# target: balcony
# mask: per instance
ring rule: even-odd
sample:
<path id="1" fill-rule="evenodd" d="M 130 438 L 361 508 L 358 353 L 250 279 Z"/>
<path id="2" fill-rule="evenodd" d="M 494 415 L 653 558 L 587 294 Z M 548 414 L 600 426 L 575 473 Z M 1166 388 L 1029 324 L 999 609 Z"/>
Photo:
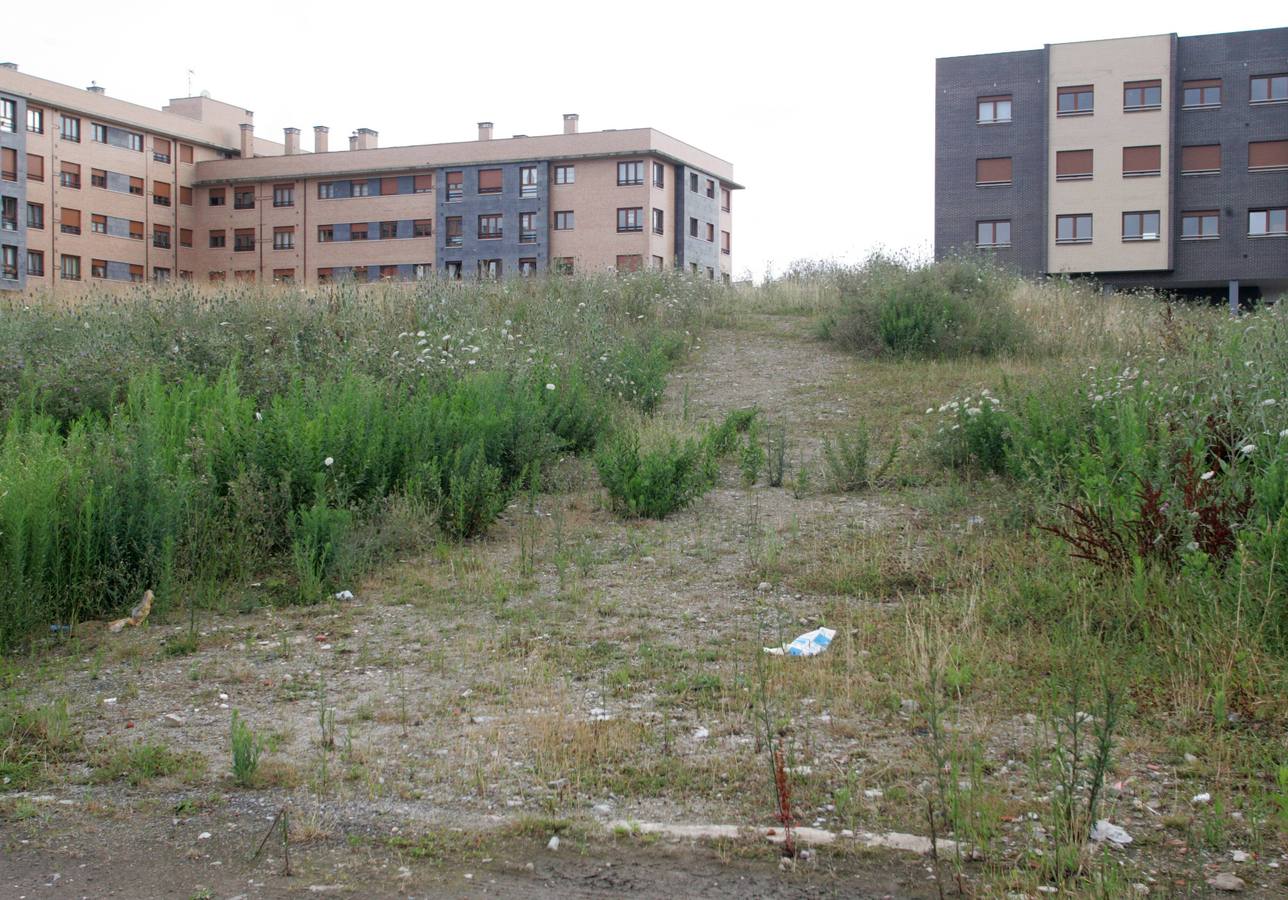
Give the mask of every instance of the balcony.
<path id="1" fill-rule="evenodd" d="M 253 251 L 255 242 L 253 238 L 236 238 L 234 245 L 234 252 L 246 252 Z"/>
<path id="2" fill-rule="evenodd" d="M 537 234 L 535 230 L 531 231 L 520 231 L 519 236 L 519 243 L 526 244 L 536 243 L 537 239 Z"/>
<path id="3" fill-rule="evenodd" d="M 463 236 L 458 234 L 454 235 L 450 234 L 446 237 L 445 246 L 451 248 L 458 248 L 463 246 Z"/>
<path id="4" fill-rule="evenodd" d="M 152 244 L 154 248 L 167 249 L 171 249 L 171 239 L 169 235 L 159 234 L 154 234 Z"/>
<path id="5" fill-rule="evenodd" d="M 245 197 L 239 196 L 234 199 L 234 210 L 246 210 L 255 208 L 254 196 Z"/>
<path id="6" fill-rule="evenodd" d="M 462 200 L 463 195 L 463 191 L 460 184 L 453 185 L 449 183 L 446 195 L 446 202 L 458 202 Z"/>

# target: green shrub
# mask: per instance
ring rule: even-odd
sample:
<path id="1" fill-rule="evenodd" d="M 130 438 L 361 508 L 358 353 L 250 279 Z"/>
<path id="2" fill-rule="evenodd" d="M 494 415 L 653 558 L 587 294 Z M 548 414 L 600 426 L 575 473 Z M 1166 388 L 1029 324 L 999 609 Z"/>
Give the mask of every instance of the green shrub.
<path id="1" fill-rule="evenodd" d="M 745 442 L 740 451 L 739 460 L 743 484 L 748 487 L 753 487 L 758 481 L 766 459 L 765 449 L 762 445 L 758 420 L 753 420 L 747 430 Z"/>
<path id="2" fill-rule="evenodd" d="M 232 772 L 235 783 L 243 787 L 253 786 L 264 745 L 263 741 L 240 716 L 238 711 L 234 710 L 231 717 L 230 739 L 232 763 Z"/>
<path id="3" fill-rule="evenodd" d="M 828 436 L 824 438 L 822 453 L 826 471 L 827 485 L 830 490 L 838 492 L 848 492 L 862 489 L 870 485 L 869 468 L 869 434 L 866 424 L 860 423 L 848 432 L 838 432 L 834 440 Z"/>
<path id="4" fill-rule="evenodd" d="M 352 526 L 353 516 L 350 510 L 328 506 L 322 491 L 318 491 L 313 506 L 302 507 L 293 514 L 291 523 L 292 541 L 292 558 L 299 587 L 299 600 L 304 603 L 312 603 L 322 599 L 328 580 L 343 570 L 340 561 L 343 557 L 346 538 Z"/>
<path id="5" fill-rule="evenodd" d="M 595 460 L 602 483 L 609 493 L 614 509 L 624 515 L 660 519 L 689 505 L 709 487 L 713 480 L 711 457 L 701 442 L 692 438 L 682 440 L 670 436 L 643 450 L 638 433 L 630 429 L 623 429 L 610 438 L 596 455 Z"/>

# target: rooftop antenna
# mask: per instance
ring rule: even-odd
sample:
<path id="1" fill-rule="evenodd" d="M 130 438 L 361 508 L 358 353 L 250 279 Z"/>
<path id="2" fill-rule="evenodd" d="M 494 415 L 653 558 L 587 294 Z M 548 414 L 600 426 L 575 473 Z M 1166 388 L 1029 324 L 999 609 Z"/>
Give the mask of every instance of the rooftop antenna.
<path id="1" fill-rule="evenodd" d="M 193 69 L 189 68 L 187 71 L 187 96 L 192 97 L 192 80 L 194 73 Z"/>

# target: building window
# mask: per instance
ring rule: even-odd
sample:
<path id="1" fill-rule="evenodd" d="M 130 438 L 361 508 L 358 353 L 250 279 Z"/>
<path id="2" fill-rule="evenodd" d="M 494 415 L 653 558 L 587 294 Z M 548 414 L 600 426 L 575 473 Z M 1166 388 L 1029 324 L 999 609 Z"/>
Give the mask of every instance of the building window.
<path id="1" fill-rule="evenodd" d="M 524 166 L 519 168 L 520 178 L 520 197 L 527 198 L 536 197 L 538 193 L 537 170 L 536 166 Z"/>
<path id="2" fill-rule="evenodd" d="M 318 228 L 318 234 L 317 238 L 319 243 L 334 242 L 334 225 L 320 225 Z"/>
<path id="3" fill-rule="evenodd" d="M 170 268 L 163 267 L 153 267 L 153 280 L 159 282 L 169 281 L 171 272 Z"/>
<path id="4" fill-rule="evenodd" d="M 244 270 L 234 270 L 234 279 L 239 282 L 250 283 L 254 283 L 256 279 L 256 272 L 252 269 L 248 269 Z"/>
<path id="5" fill-rule="evenodd" d="M 575 184 L 575 166 L 569 165 L 562 165 L 554 167 L 554 184 Z"/>
<path id="6" fill-rule="evenodd" d="M 721 253 L 724 255 L 730 255 L 731 251 L 731 237 L 730 232 L 721 230 Z"/>
<path id="7" fill-rule="evenodd" d="M 433 265 L 430 263 L 419 263 L 414 265 L 413 272 L 414 279 L 418 281 L 427 279 L 433 275 Z"/>
<path id="8" fill-rule="evenodd" d="M 27 275 L 38 277 L 44 276 L 45 272 L 44 267 L 44 252 L 36 250 L 27 250 Z"/>
<path id="9" fill-rule="evenodd" d="M 1182 107 L 1189 109 L 1218 107 L 1221 103 L 1221 93 L 1222 83 L 1221 79 L 1190 80 L 1183 83 L 1183 98 Z"/>
<path id="10" fill-rule="evenodd" d="M 715 199 L 715 182 L 711 179 L 706 179 L 706 196 L 711 199 Z"/>
<path id="11" fill-rule="evenodd" d="M 1012 159 L 1008 157 L 999 158 L 977 159 L 976 166 L 976 184 L 984 186 L 1008 185 L 1012 183 Z"/>
<path id="12" fill-rule="evenodd" d="M 107 234 L 107 219 L 106 215 L 98 214 L 91 214 L 91 232 L 98 234 Z"/>
<path id="13" fill-rule="evenodd" d="M 1283 171 L 1288 170 L 1288 140 L 1277 140 L 1273 141 L 1249 142 L 1249 171 L 1266 172 Z"/>
<path id="14" fill-rule="evenodd" d="M 1288 74 L 1278 74 L 1266 76 L 1255 76 L 1251 78 L 1250 99 L 1252 103 L 1271 103 L 1288 101 Z"/>
<path id="15" fill-rule="evenodd" d="M 452 202 L 461 201 L 463 194 L 463 173 L 459 171 L 446 172 L 446 202 Z"/>
<path id="16" fill-rule="evenodd" d="M 139 152 L 142 152 L 144 148 L 144 142 L 142 134 L 126 132 L 129 149 Z M 142 280 L 142 275 L 140 271 L 139 278 L 135 280 Z"/>
<path id="17" fill-rule="evenodd" d="M 432 219 L 420 219 L 418 220 L 413 220 L 413 237 L 420 238 L 432 236 Z"/>
<path id="18" fill-rule="evenodd" d="M 478 262 L 478 277 L 481 279 L 500 279 L 502 268 L 502 261 L 499 259 L 480 259 Z"/>
<path id="19" fill-rule="evenodd" d="M 445 221 L 446 233 L 445 242 L 446 247 L 461 247 L 463 243 L 463 221 L 462 217 L 447 217 Z"/>
<path id="20" fill-rule="evenodd" d="M 1181 239 L 1186 240 L 1200 240 L 1215 239 L 1219 237 L 1219 213 L 1215 210 L 1186 212 L 1182 213 L 1182 226 Z"/>
<path id="21" fill-rule="evenodd" d="M 381 280 L 394 280 L 399 278 L 399 267 L 396 265 L 381 265 L 379 271 L 379 276 Z"/>
<path id="22" fill-rule="evenodd" d="M 170 249 L 171 245 L 171 230 L 169 226 L 157 224 L 153 226 L 153 247 L 161 249 Z"/>
<path id="23" fill-rule="evenodd" d="M 519 243 L 528 244 L 537 242 L 537 235 L 535 225 L 535 213 L 531 212 L 524 212 L 519 214 Z"/>
<path id="24" fill-rule="evenodd" d="M 168 164 L 171 160 L 171 145 L 170 141 L 154 136 L 153 141 L 153 157 L 154 161 Z"/>
<path id="25" fill-rule="evenodd" d="M 142 178 L 134 177 L 129 177 L 129 193 L 138 196 L 142 196 L 144 193 L 144 182 Z"/>
<path id="26" fill-rule="evenodd" d="M 44 230 L 44 205 L 39 203 L 27 202 L 27 227 L 33 229 L 40 230 Z"/>
<path id="27" fill-rule="evenodd" d="M 295 270 L 292 268 L 281 268 L 273 270 L 273 282 L 279 284 L 285 284 L 289 285 L 294 283 Z"/>
<path id="28" fill-rule="evenodd" d="M 364 241 L 368 239 L 368 223 L 351 223 L 349 229 L 350 233 L 349 238 L 350 241 Z"/>
<path id="29" fill-rule="evenodd" d="M 294 228 L 290 226 L 285 227 L 275 227 L 273 234 L 273 250 L 290 250 L 294 248 Z"/>
<path id="30" fill-rule="evenodd" d="M 193 274 L 191 270 L 182 270 L 182 268 L 179 272 L 179 280 L 182 281 L 191 282 L 193 278 Z"/>
<path id="31" fill-rule="evenodd" d="M 657 208 L 652 208 L 652 230 L 654 234 L 660 235 L 664 233 L 664 224 L 665 218 L 664 211 Z"/>
<path id="32" fill-rule="evenodd" d="M 17 181 L 17 152 L 15 148 L 0 148 L 0 179 L 7 181 Z"/>
<path id="33" fill-rule="evenodd" d="M 392 196 L 402 193 L 399 188 L 399 179 L 396 175 L 391 177 L 382 177 L 379 182 L 379 194 L 383 196 Z"/>
<path id="34" fill-rule="evenodd" d="M 106 260 L 91 258 L 91 277 L 98 278 L 107 278 L 107 265 Z"/>
<path id="35" fill-rule="evenodd" d="M 635 208 L 619 208 L 617 211 L 617 229 L 618 233 L 637 232 L 642 231 L 642 208 L 637 207 Z"/>
<path id="36" fill-rule="evenodd" d="M 707 242 L 714 243 L 715 237 L 715 227 L 713 223 L 706 223 L 706 238 Z"/>
<path id="37" fill-rule="evenodd" d="M 226 279 L 226 271 L 209 271 L 206 279 L 210 282 L 218 282 L 223 283 Z"/>
<path id="38" fill-rule="evenodd" d="M 60 118 L 60 134 L 62 139 L 73 142 L 81 142 L 80 118 L 63 115 Z M 77 270 L 79 273 L 79 264 Z"/>
<path id="39" fill-rule="evenodd" d="M 16 245 L 5 245 L 0 248 L 0 278 L 11 280 L 17 280 L 18 276 L 18 249 Z"/>
<path id="40" fill-rule="evenodd" d="M 238 210 L 253 209 L 255 206 L 255 193 L 254 188 L 236 188 L 234 191 L 234 209 Z"/>
<path id="41" fill-rule="evenodd" d="M 79 210 L 70 209 L 64 207 L 61 211 L 59 220 L 61 233 L 77 235 L 81 234 L 81 214 Z"/>
<path id="42" fill-rule="evenodd" d="M 713 267 L 707 266 L 706 271 L 708 280 L 715 281 L 715 271 Z"/>
<path id="43" fill-rule="evenodd" d="M 181 143 L 179 146 L 180 148 L 180 162 L 191 164 L 194 160 L 194 148 L 190 145 Z"/>
<path id="44" fill-rule="evenodd" d="M 224 230 L 211 230 L 209 233 L 209 248 L 224 248 L 226 245 L 226 234 Z"/>
<path id="45" fill-rule="evenodd" d="M 728 212 L 731 211 L 731 190 L 728 188 L 721 188 L 722 197 L 721 206 L 722 211 Z"/>
<path id="46" fill-rule="evenodd" d="M 1263 237 L 1268 236 L 1283 236 L 1288 235 L 1288 208 L 1269 208 L 1271 209 L 1249 210 L 1249 236 Z"/>
<path id="47" fill-rule="evenodd" d="M 1205 175 L 1220 174 L 1221 166 L 1221 148 L 1219 144 L 1210 145 L 1188 146 L 1182 147 L 1181 156 L 1181 175 Z"/>
<path id="48" fill-rule="evenodd" d="M 501 239 L 503 235 L 501 214 L 487 214 L 478 216 L 478 238 L 481 240 Z"/>
<path id="49" fill-rule="evenodd" d="M 977 98 L 977 123 L 987 125 L 1009 123 L 1012 119 L 1012 96 L 1008 94 Z"/>
<path id="50" fill-rule="evenodd" d="M 398 238 L 398 221 L 384 221 L 380 223 L 380 230 L 379 232 L 381 240 L 390 240 Z"/>
<path id="51" fill-rule="evenodd" d="M 1063 215 L 1057 216 L 1056 223 L 1056 243 L 1090 243 L 1092 239 L 1092 214 L 1079 214 L 1077 215 Z"/>
<path id="52" fill-rule="evenodd" d="M 447 279 L 458 281 L 462 279 L 462 263 L 459 261 L 449 261 L 445 263 L 445 271 Z"/>
<path id="53" fill-rule="evenodd" d="M 208 205 L 213 207 L 225 205 L 226 199 L 226 193 L 224 188 L 210 188 L 208 196 Z"/>
<path id="54" fill-rule="evenodd" d="M 99 123 L 91 123 L 91 141 L 101 143 L 107 143 L 107 127 Z"/>
<path id="55" fill-rule="evenodd" d="M 574 211 L 556 211 L 554 214 L 554 230 L 562 231 L 573 230 L 575 225 L 575 220 Z"/>
<path id="56" fill-rule="evenodd" d="M 1144 211 L 1142 212 L 1124 212 L 1122 218 L 1122 240 L 1127 241 L 1159 241 L 1159 233 L 1160 213 L 1156 211 Z"/>
<path id="57" fill-rule="evenodd" d="M 1057 116 L 1091 115 L 1094 110 L 1094 88 L 1090 85 L 1063 87 L 1057 89 Z"/>
<path id="58" fill-rule="evenodd" d="M 662 256 L 654 255 L 652 257 L 652 265 L 654 270 L 661 271 L 665 266 L 665 261 Z"/>
<path id="59" fill-rule="evenodd" d="M 699 223 L 697 218 L 691 217 L 689 220 L 689 234 L 693 237 L 698 237 L 698 227 Z"/>
<path id="60" fill-rule="evenodd" d="M 16 131 L 16 102 L 13 100 L 0 98 L 0 132 L 8 132 L 12 133 Z M 15 261 L 15 272 L 16 270 L 16 259 Z"/>
<path id="61" fill-rule="evenodd" d="M 662 163 L 654 161 L 652 164 L 653 184 L 655 187 L 662 188 L 665 186 L 665 167 Z"/>
<path id="62" fill-rule="evenodd" d="M 252 228 L 248 229 L 234 229 L 234 252 L 246 252 L 254 250 L 256 241 L 255 229 Z"/>
<path id="63" fill-rule="evenodd" d="M 1124 83 L 1123 94 L 1123 107 L 1125 112 L 1152 110 L 1161 108 L 1162 100 L 1161 80 L 1155 80 L 1128 82 Z"/>
<path id="64" fill-rule="evenodd" d="M 91 169 L 91 186 L 95 188 L 107 189 L 107 171 L 100 169 Z"/>
<path id="65" fill-rule="evenodd" d="M 318 199 L 334 199 L 340 196 L 337 186 L 340 183 L 334 182 L 322 182 L 318 184 Z"/>
<path id="66" fill-rule="evenodd" d="M 5 231 L 16 231 L 18 227 L 17 210 L 17 197 L 0 197 L 0 230 Z"/>
<path id="67" fill-rule="evenodd" d="M 557 274 L 564 275 L 570 275 L 574 274 L 574 257 L 559 257 L 554 260 L 554 269 Z"/>
<path id="68" fill-rule="evenodd" d="M 181 228 L 180 231 L 179 243 L 180 247 L 189 248 L 193 247 L 193 230 L 189 228 Z"/>
<path id="69" fill-rule="evenodd" d="M 537 260 L 534 258 L 521 258 L 518 262 L 520 277 L 529 277 L 535 275 L 537 271 Z"/>
<path id="70" fill-rule="evenodd" d="M 413 189 L 415 193 L 427 193 L 433 190 L 433 173 L 424 173 L 415 175 L 413 181 Z"/>
<path id="71" fill-rule="evenodd" d="M 36 154 L 27 153 L 27 176 L 29 180 L 40 182 L 44 182 L 44 158 Z"/>
<path id="72" fill-rule="evenodd" d="M 1123 177 L 1158 176 L 1161 171 L 1161 147 L 1157 145 L 1147 146 L 1123 147 Z"/>
<path id="73" fill-rule="evenodd" d="M 1093 150 L 1076 150 L 1056 151 L 1056 181 L 1087 180 L 1093 178 Z"/>
<path id="74" fill-rule="evenodd" d="M 80 280 L 81 276 L 81 262 L 80 257 L 66 254 L 62 254 L 60 258 L 60 273 L 62 278 L 66 280 Z"/>
<path id="75" fill-rule="evenodd" d="M 1011 226 L 1009 220 L 977 221 L 977 247 L 1009 247 L 1011 243 Z"/>
<path id="76" fill-rule="evenodd" d="M 190 206 L 193 204 L 193 192 L 191 187 L 181 186 L 180 189 L 180 201 L 181 205 Z"/>
<path id="77" fill-rule="evenodd" d="M 153 181 L 153 204 L 168 207 L 172 205 L 171 184 L 167 182 Z"/>
<path id="78" fill-rule="evenodd" d="M 480 169 L 477 174 L 478 178 L 478 195 L 502 193 L 503 185 L 503 171 L 497 167 L 490 169 Z"/>
<path id="79" fill-rule="evenodd" d="M 81 185 L 81 178 L 80 165 L 68 162 L 61 163 L 60 179 L 60 183 L 62 187 L 74 189 L 80 189 Z"/>
<path id="80" fill-rule="evenodd" d="M 643 184 L 643 161 L 638 161 L 617 162 L 617 185 L 624 186 L 639 185 Z"/>
<path id="81" fill-rule="evenodd" d="M 317 280 L 319 284 L 324 284 L 331 283 L 334 278 L 334 270 L 330 267 L 317 268 Z"/>
<path id="82" fill-rule="evenodd" d="M 370 195 L 370 185 L 369 180 L 362 179 L 358 180 L 354 180 L 350 182 L 350 197 L 366 197 Z"/>
<path id="83" fill-rule="evenodd" d="M 273 191 L 273 207 L 278 208 L 294 207 L 294 184 L 279 184 L 274 186 Z"/>
<path id="84" fill-rule="evenodd" d="M 697 173 L 690 173 L 689 178 L 689 188 L 690 192 L 697 193 L 698 191 L 698 185 L 699 179 Z"/>
<path id="85" fill-rule="evenodd" d="M 616 260 L 616 270 L 619 272 L 638 272 L 642 267 L 642 256 L 637 254 L 631 255 L 617 255 Z"/>
<path id="86" fill-rule="evenodd" d="M 27 110 L 27 131 L 32 133 L 43 134 L 44 130 L 44 112 L 42 109 L 28 105 Z"/>

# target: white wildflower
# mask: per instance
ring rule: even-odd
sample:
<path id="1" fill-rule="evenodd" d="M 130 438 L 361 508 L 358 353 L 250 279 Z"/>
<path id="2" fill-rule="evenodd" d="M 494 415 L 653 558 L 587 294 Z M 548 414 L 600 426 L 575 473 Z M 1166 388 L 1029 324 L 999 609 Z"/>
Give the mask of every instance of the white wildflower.
<path id="1" fill-rule="evenodd" d="M 1280 430 L 1279 437 L 1282 438 L 1288 438 L 1288 429 Z"/>
<path id="2" fill-rule="evenodd" d="M 1241 447 L 1239 450 L 1240 453 L 1246 456 L 1251 454 L 1256 451 L 1256 446 L 1252 442 Z"/>
<path id="3" fill-rule="evenodd" d="M 1275 406 L 1277 402 L 1275 398 L 1269 398 L 1262 401 L 1261 405 L 1267 407 Z"/>
<path id="4" fill-rule="evenodd" d="M 324 459 L 324 466 L 329 467 L 333 466 L 334 462 L 333 457 L 329 456 Z"/>
<path id="5" fill-rule="evenodd" d="M 556 388 L 555 384 L 551 383 L 546 383 L 545 387 L 547 391 L 554 391 Z"/>
<path id="6" fill-rule="evenodd" d="M 1186 547 L 1187 551 L 1194 552 L 1198 550 L 1199 546 L 1197 542 L 1191 541 Z"/>
<path id="7" fill-rule="evenodd" d="M 1200 477 L 1202 481 L 1207 481 L 1214 477 L 1214 471 L 1210 470 L 1201 475 Z"/>
<path id="8" fill-rule="evenodd" d="M 966 414 L 970 416 L 974 416 L 981 413 L 981 409 L 978 407 L 971 407 L 966 409 Z"/>
<path id="9" fill-rule="evenodd" d="M 934 409 L 935 408 L 931 407 L 926 409 L 925 414 L 929 415 L 934 413 Z"/>

